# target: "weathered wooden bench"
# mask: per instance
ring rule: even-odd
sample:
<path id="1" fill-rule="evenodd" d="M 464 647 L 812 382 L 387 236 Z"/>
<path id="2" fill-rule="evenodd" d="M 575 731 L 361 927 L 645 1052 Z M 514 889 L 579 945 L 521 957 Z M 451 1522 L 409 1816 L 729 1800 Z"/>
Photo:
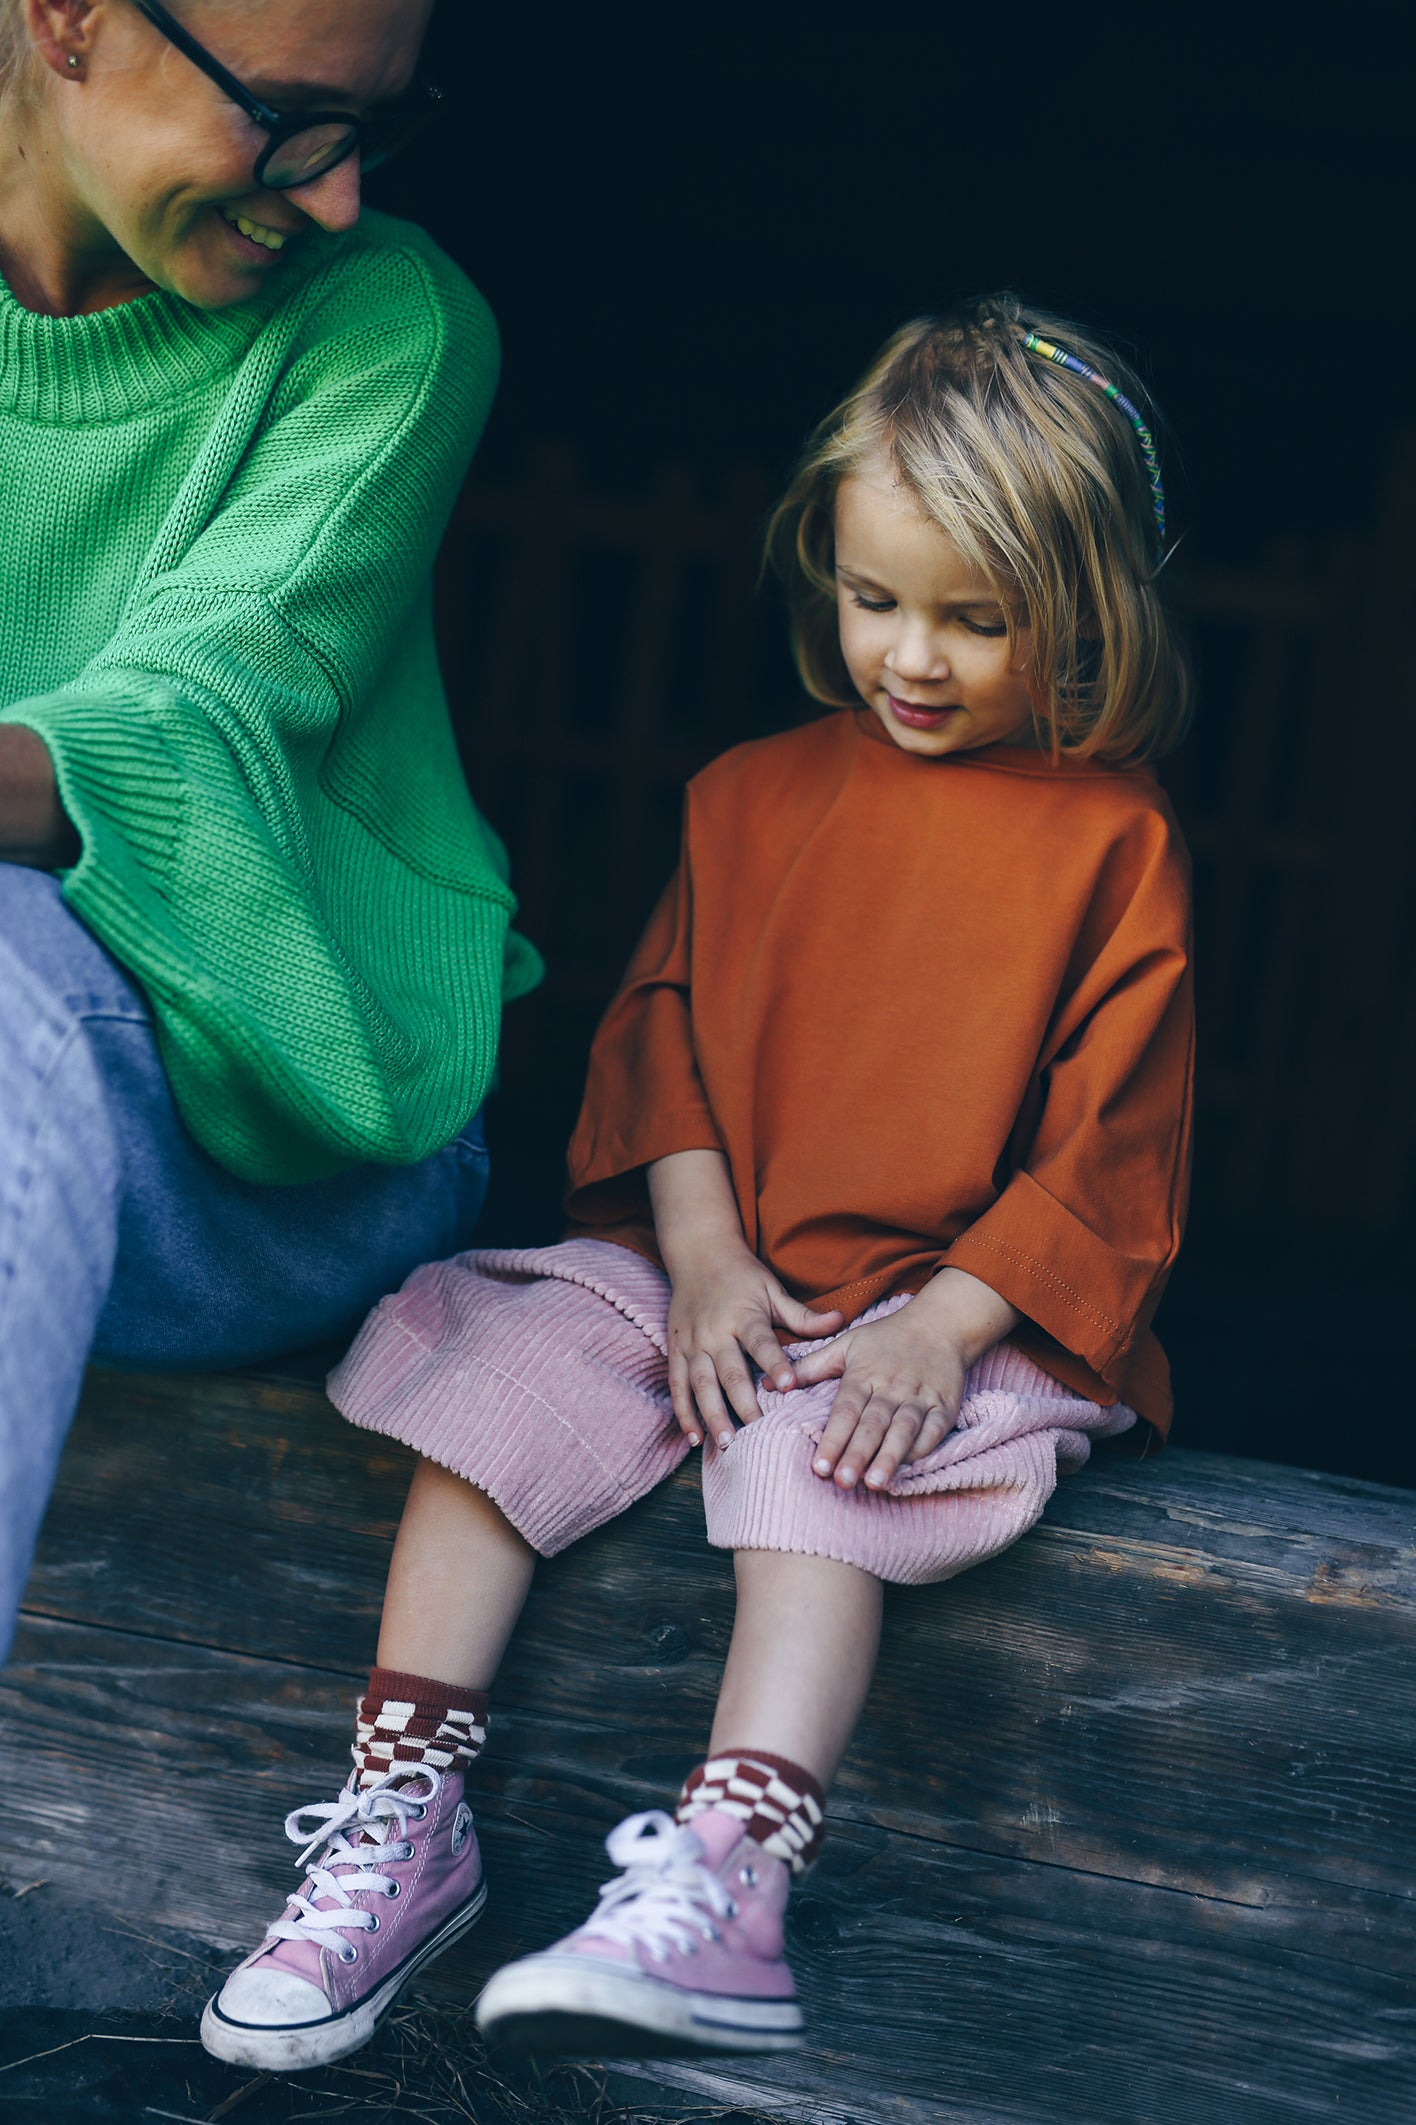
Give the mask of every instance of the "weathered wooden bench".
<path id="1" fill-rule="evenodd" d="M 1031 2125 L 1280 2125 L 1311 2119 L 1410 2125 L 1416 2103 L 1416 1494 L 1176 1450 L 1155 1463 L 1101 1459 L 1064 1488 L 1040 1530 L 1009 1554 L 953 1584 L 894 1596 L 879 1681 L 835 1797 L 827 1854 L 795 1904 L 793 1953 L 810 2012 L 811 2049 L 781 2062 L 655 2067 L 655 2078 L 715 2103 L 779 2110 L 790 2119 Z M 284 1811 L 327 1792 L 341 1762 L 355 1685 L 366 1671 L 409 1457 L 342 1424 L 310 1380 L 272 1375 L 193 1380 L 93 1375 L 63 1468 L 13 1664 L 0 1681 L 0 1876 L 63 1882 L 215 1943 L 244 1947 L 289 1883 Z M 731 1567 L 704 1545 L 692 1470 L 541 1576 L 498 1692 L 480 1808 L 494 1892 L 487 1920 L 436 1976 L 466 1999 L 496 1962 L 575 1923 L 607 1869 L 599 1839 L 624 1811 L 662 1803 L 702 1741 L 730 1623 Z"/>

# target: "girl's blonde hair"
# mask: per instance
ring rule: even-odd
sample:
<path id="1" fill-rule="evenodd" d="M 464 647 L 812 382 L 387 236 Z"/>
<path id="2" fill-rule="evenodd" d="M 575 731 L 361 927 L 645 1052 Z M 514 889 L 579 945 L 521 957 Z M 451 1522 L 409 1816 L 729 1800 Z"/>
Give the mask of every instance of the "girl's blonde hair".
<path id="1" fill-rule="evenodd" d="M 991 585 L 1008 615 L 1010 639 L 1023 625 L 1031 630 L 1033 691 L 1040 736 L 1056 756 L 1130 762 L 1165 751 L 1183 736 L 1190 705 L 1189 668 L 1159 593 L 1157 531 L 1148 473 L 1131 423 L 1095 384 L 1024 348 L 1028 333 L 1067 349 L 1144 407 L 1144 388 L 1114 351 L 1083 330 L 1002 294 L 971 300 L 940 316 L 916 320 L 892 336 L 855 389 L 815 431 L 768 529 L 766 555 L 788 590 L 796 664 L 810 694 L 831 706 L 859 706 L 839 645 L 834 567 L 834 503 L 839 483 L 883 455 L 922 509 Z"/>

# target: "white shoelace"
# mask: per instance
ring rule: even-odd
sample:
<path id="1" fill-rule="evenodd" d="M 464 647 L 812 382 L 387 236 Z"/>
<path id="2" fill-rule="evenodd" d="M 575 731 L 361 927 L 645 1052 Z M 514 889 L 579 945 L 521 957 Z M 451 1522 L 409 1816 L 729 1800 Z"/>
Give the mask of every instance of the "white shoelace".
<path id="1" fill-rule="evenodd" d="M 656 1961 L 665 1961 L 670 1948 L 694 1954 L 698 1939 L 715 1940 L 721 1937 L 714 1919 L 735 1917 L 737 1909 L 718 1878 L 703 1862 L 703 1847 L 694 1832 L 657 1809 L 629 1817 L 611 1832 L 605 1843 L 610 1857 L 625 1872 L 602 1887 L 600 1904 L 580 1932 L 628 1946 L 643 1945 Z"/>
<path id="2" fill-rule="evenodd" d="M 284 1916 L 266 1929 L 266 1942 L 311 1940 L 333 1946 L 343 1962 L 353 1962 L 358 1952 L 352 1943 L 331 1937 L 351 1930 L 376 1932 L 380 1922 L 376 1913 L 353 1905 L 353 1896 L 371 1892 L 390 1898 L 399 1894 L 399 1884 L 377 1870 L 388 1860 L 412 1858 L 414 1847 L 405 1837 L 409 1819 L 421 1819 L 441 1786 L 441 1775 L 431 1766 L 403 1765 L 365 1789 L 344 1790 L 336 1801 L 297 1808 L 285 1818 L 285 1834 L 303 1849 L 299 1856 L 311 1895 L 293 1894 L 287 1902 L 300 1916 Z M 327 1908 L 316 1908 L 314 1895 L 333 1899 Z M 407 1790 L 416 1779 L 427 1783 L 417 1794 Z M 306 1821 L 317 1824 L 312 1835 Z"/>

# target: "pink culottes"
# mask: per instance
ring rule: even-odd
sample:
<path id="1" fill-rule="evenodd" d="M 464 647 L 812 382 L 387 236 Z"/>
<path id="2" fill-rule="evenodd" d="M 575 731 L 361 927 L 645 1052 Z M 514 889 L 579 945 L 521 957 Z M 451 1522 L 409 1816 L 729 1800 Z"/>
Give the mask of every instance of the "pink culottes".
<path id="1" fill-rule="evenodd" d="M 629 1506 L 670 1474 L 690 1449 L 674 1417 L 667 1385 L 668 1279 L 649 1261 L 612 1243 L 579 1239 L 543 1249 L 471 1252 L 421 1268 L 375 1309 L 329 1383 L 330 1398 L 352 1423 L 399 1439 L 487 1492 L 538 1553 L 552 1556 Z M 912 1584 L 940 1581 L 999 1553 L 1037 1521 L 1062 1474 L 1086 1463 L 1092 1436 L 1115 1435 L 1136 1422 L 1132 1410 L 1082 1400 L 1005 1343 L 971 1369 L 957 1426 L 930 1455 L 900 1470 L 886 1492 L 843 1488 L 812 1473 L 812 1455 L 829 1416 L 837 1381 L 782 1394 L 759 1382 L 760 1418 L 736 1432 L 727 1450 L 704 1446 L 702 1479 L 708 1541 L 717 1547 L 819 1554 L 852 1563 L 888 1581 Z M 860 1316 L 867 1322 L 910 1302 L 897 1296 Z"/>

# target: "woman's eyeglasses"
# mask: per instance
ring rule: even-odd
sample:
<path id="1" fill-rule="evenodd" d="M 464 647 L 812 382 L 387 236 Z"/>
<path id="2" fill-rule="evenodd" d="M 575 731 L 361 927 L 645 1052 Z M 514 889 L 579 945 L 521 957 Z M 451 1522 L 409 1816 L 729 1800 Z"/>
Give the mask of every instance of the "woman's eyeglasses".
<path id="1" fill-rule="evenodd" d="M 134 4 L 171 44 L 206 75 L 244 114 L 271 137 L 254 165 L 254 182 L 280 192 L 311 183 L 357 152 L 362 170 L 371 169 L 402 149 L 436 112 L 442 100 L 441 92 L 429 82 L 417 78 L 404 96 L 360 115 L 345 111 L 312 109 L 282 114 L 251 93 L 226 69 L 156 0 L 134 0 Z"/>

